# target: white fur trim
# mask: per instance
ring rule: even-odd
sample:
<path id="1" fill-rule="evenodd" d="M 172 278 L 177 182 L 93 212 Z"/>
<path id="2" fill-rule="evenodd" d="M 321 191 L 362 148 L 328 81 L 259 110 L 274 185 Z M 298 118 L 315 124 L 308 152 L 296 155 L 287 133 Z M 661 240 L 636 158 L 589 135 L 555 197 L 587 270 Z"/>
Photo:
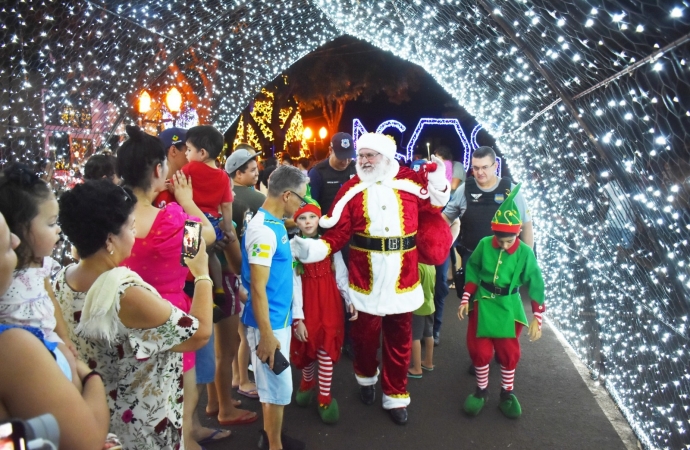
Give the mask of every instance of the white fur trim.
<path id="1" fill-rule="evenodd" d="M 356 379 L 359 385 L 362 386 L 372 386 L 376 384 L 378 380 L 379 371 L 378 368 L 376 374 L 372 377 L 368 377 L 360 376 L 355 374 Z"/>
<path id="2" fill-rule="evenodd" d="M 378 182 L 385 186 L 415 195 L 420 198 L 425 199 L 430 198 L 430 190 L 423 194 L 421 186 L 407 179 L 396 179 L 394 178 L 400 170 L 398 165 L 395 161 L 391 161 L 391 169 L 385 175 L 374 181 L 366 182 L 361 181 L 349 189 L 337 202 L 333 208 L 333 212 L 331 216 L 325 215 L 320 218 L 319 225 L 325 229 L 331 228 L 338 222 L 345 207 L 349 201 L 353 199 L 356 195 Z M 450 190 L 446 189 L 447 193 L 439 193 L 441 201 L 445 195 L 446 200 L 442 205 L 436 203 L 432 198 L 432 204 L 437 205 L 444 206 L 447 202 L 450 196 Z"/>
<path id="3" fill-rule="evenodd" d="M 397 151 L 396 143 L 389 137 L 380 133 L 364 133 L 357 141 L 356 147 L 358 151 L 365 148 L 373 150 L 382 154 L 390 159 L 394 162 L 394 158 Z"/>
<path id="4" fill-rule="evenodd" d="M 386 410 L 394 409 L 395 408 L 406 407 L 410 404 L 411 400 L 410 396 L 400 398 L 398 397 L 391 397 L 383 393 L 383 408 Z"/>

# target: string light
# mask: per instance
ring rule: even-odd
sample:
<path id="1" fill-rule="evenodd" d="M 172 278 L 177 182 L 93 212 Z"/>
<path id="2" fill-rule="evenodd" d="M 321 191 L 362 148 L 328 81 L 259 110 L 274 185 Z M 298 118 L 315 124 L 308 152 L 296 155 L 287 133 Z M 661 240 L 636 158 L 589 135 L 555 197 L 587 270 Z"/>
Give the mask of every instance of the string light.
<path id="1" fill-rule="evenodd" d="M 4 25 L 0 38 L 6 57 L 0 71 L 2 86 L 0 165 L 12 160 L 31 162 L 50 156 L 60 168 L 70 159 L 70 135 L 80 156 L 122 134 L 124 124 L 137 121 L 137 98 L 144 89 L 151 94 L 152 110 L 162 108 L 162 95 L 175 85 L 201 121 L 227 131 L 263 86 L 309 52 L 345 33 L 360 38 L 424 68 L 495 140 L 515 180 L 521 180 L 533 214 L 537 249 L 547 285 L 550 317 L 597 380 L 607 388 L 646 448 L 679 448 L 688 447 L 690 368 L 688 318 L 690 314 L 690 173 L 686 143 L 690 141 L 690 74 L 687 62 L 687 35 L 690 23 L 684 2 L 609 2 L 593 8 L 571 1 L 497 1 L 430 0 L 371 2 L 351 0 L 240 0 L 212 2 L 151 1 L 146 3 L 24 1 L 0 6 Z M 366 130 L 358 119 L 352 124 L 355 139 Z M 465 149 L 476 145 L 472 134 Z"/>

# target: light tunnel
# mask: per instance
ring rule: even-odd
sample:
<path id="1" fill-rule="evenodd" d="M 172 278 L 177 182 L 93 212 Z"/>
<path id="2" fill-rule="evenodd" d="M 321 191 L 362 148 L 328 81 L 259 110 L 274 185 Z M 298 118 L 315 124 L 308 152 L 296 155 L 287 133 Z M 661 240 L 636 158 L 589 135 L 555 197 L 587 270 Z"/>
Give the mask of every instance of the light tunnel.
<path id="1" fill-rule="evenodd" d="M 63 134 L 88 137 L 103 143 L 124 124 L 137 120 L 135 102 L 143 88 L 160 93 L 175 85 L 196 98 L 199 118 L 226 130 L 261 87 L 309 52 L 346 33 L 423 67 L 494 137 L 514 178 L 522 182 L 534 219 L 537 252 L 546 282 L 549 322 L 562 333 L 594 377 L 604 384 L 644 445 L 650 448 L 678 448 L 689 443 L 690 371 L 690 269 L 690 11 L 687 2 L 664 0 L 639 2 L 580 0 L 439 0 L 337 1 L 333 0 L 133 1 L 125 4 L 108 0 L 61 2 L 25 0 L 1 5 L 0 72 L 0 162 L 34 159 L 50 149 L 46 137 Z"/>

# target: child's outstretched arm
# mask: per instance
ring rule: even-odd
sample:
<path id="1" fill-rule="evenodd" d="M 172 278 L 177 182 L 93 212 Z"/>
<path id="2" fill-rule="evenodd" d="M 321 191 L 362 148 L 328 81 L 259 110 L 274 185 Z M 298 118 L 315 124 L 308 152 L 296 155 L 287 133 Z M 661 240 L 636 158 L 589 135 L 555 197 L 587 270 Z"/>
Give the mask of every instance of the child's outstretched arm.
<path id="1" fill-rule="evenodd" d="M 358 316 L 358 313 L 351 301 L 349 293 L 349 272 L 342 256 L 341 252 L 336 252 L 333 257 L 335 268 L 336 283 L 339 291 L 346 305 L 347 309 L 351 315 L 349 321 L 357 320 Z"/>

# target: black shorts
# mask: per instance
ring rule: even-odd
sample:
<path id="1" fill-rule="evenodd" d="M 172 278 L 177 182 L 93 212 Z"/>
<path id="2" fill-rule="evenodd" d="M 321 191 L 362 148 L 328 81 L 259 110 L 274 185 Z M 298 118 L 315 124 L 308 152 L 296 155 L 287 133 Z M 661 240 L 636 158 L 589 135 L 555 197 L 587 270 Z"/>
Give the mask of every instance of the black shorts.
<path id="1" fill-rule="evenodd" d="M 434 314 L 423 316 L 413 314 L 412 319 L 412 340 L 420 340 L 427 337 L 432 337 L 433 333 Z"/>

